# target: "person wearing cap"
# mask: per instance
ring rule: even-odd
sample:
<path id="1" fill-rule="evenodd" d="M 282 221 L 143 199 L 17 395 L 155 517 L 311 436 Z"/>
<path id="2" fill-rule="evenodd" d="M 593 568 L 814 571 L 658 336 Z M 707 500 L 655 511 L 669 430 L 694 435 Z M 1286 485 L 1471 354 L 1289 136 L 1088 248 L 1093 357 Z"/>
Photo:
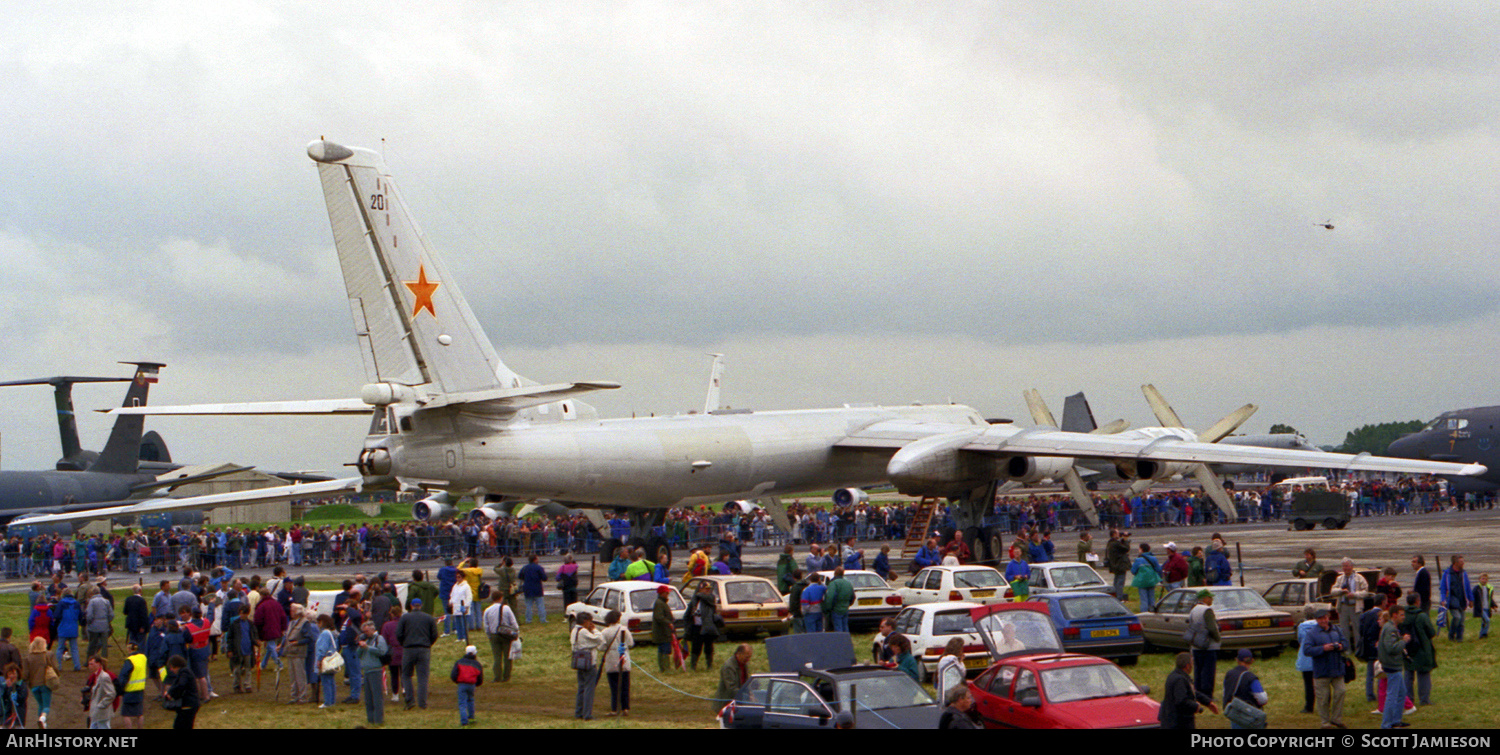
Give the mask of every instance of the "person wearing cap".
<path id="1" fill-rule="evenodd" d="M 450 673 L 450 678 L 457 686 L 457 697 L 460 725 L 465 726 L 476 722 L 475 713 L 475 694 L 477 687 L 483 684 L 484 668 L 477 658 L 478 650 L 474 645 L 465 646 L 464 656 L 456 661 Z"/>
<path id="2" fill-rule="evenodd" d="M 1226 709 L 1233 699 L 1239 699 L 1257 708 L 1263 709 L 1269 697 L 1257 676 L 1251 669 L 1253 662 L 1253 651 L 1245 647 L 1237 652 L 1237 665 L 1225 675 L 1223 691 L 1223 704 Z M 1244 728 L 1231 720 L 1231 728 L 1235 729 Z"/>
<path id="3" fill-rule="evenodd" d="M 370 724 L 379 725 L 383 724 L 384 706 L 382 668 L 390 649 L 385 639 L 378 632 L 378 628 L 373 621 L 365 621 L 361 628 L 362 634 L 357 641 L 356 654 L 361 673 L 362 689 L 367 719 Z"/>
<path id="4" fill-rule="evenodd" d="M 440 634 L 435 618 L 424 611 L 424 601 L 420 598 L 411 598 L 411 610 L 401 615 L 397 627 L 397 640 L 402 648 L 401 682 L 404 689 L 405 706 L 408 711 L 414 707 L 426 708 L 431 659 L 431 647 Z"/>
<path id="5" fill-rule="evenodd" d="M 675 622 L 670 607 L 669 598 L 672 588 L 666 585 L 659 585 L 652 611 L 652 642 L 656 645 L 659 671 L 667 671 L 671 662 L 672 644 L 676 634 Z"/>
<path id="6" fill-rule="evenodd" d="M 1345 690 L 1343 653 L 1349 649 L 1347 641 L 1338 627 L 1331 623 L 1329 610 L 1321 607 L 1313 614 L 1317 624 L 1308 634 L 1307 642 L 1301 646 L 1301 653 L 1312 657 L 1315 698 L 1315 708 L 1323 729 L 1348 728 L 1343 722 L 1343 713 Z"/>
<path id="7" fill-rule="evenodd" d="M 1217 652 L 1220 648 L 1222 639 L 1216 617 L 1212 608 L 1214 598 L 1212 592 L 1202 588 L 1196 595 L 1197 603 L 1191 610 L 1188 617 L 1188 626 L 1185 636 L 1191 649 L 1194 672 L 1193 676 L 1196 689 L 1203 695 L 1213 699 L 1216 674 Z"/>

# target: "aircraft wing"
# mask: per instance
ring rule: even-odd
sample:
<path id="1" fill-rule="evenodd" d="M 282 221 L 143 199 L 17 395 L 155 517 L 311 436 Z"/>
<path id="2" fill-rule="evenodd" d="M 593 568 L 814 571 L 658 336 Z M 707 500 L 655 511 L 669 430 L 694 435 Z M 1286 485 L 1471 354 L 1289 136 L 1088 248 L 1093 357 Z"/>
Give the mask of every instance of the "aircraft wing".
<path id="1" fill-rule="evenodd" d="M 9 526 L 84 522 L 123 516 L 135 516 L 175 511 L 207 510 L 220 507 L 327 497 L 360 491 L 363 478 L 354 477 L 322 482 L 271 487 L 217 494 L 176 498 L 163 497 L 140 501 L 121 502 L 117 505 L 101 504 L 97 507 L 84 510 L 26 516 L 12 520 Z"/>
<path id="2" fill-rule="evenodd" d="M 348 414 L 369 415 L 374 408 L 360 399 L 320 399 L 314 400 L 183 405 L 179 406 L 151 406 L 123 407 L 101 411 L 109 414 L 177 416 L 182 415 L 265 415 Z"/>
<path id="3" fill-rule="evenodd" d="M 1230 464 L 1426 474 L 1473 476 L 1483 474 L 1487 469 L 1481 464 L 1461 464 L 1375 456 L 1367 454 L 1352 455 L 1327 452 L 1195 442 L 1172 436 L 1149 438 L 1077 433 L 1041 428 L 1019 428 L 1009 425 L 973 426 L 898 420 L 876 422 L 852 433 L 835 443 L 835 447 L 901 449 L 913 442 L 936 436 L 948 436 L 945 442 L 930 447 L 936 450 L 955 450 L 994 455 L 1043 456 L 1117 460 L 1147 460 L 1186 463 Z"/>
<path id="4" fill-rule="evenodd" d="M 516 388 L 505 388 L 467 392 L 458 392 L 439 394 L 421 405 L 423 409 L 434 409 L 452 406 L 465 406 L 495 413 L 512 413 L 521 409 L 555 402 L 577 394 L 601 390 L 619 389 L 620 383 L 605 381 L 588 381 L 582 382 L 527 386 Z"/>

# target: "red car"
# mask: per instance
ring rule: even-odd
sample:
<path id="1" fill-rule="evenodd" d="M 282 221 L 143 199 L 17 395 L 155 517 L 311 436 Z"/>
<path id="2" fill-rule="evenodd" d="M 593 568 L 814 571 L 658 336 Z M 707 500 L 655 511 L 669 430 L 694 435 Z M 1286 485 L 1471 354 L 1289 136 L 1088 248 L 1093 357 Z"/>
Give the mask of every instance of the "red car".
<path id="1" fill-rule="evenodd" d="M 976 628 L 994 663 L 968 685 L 985 728 L 1051 729 L 1056 728 L 1157 728 L 1159 704 L 1147 696 L 1149 689 L 1132 681 L 1118 666 L 1108 660 L 1064 651 L 1044 603 L 1015 603 L 984 606 L 970 609 Z"/>

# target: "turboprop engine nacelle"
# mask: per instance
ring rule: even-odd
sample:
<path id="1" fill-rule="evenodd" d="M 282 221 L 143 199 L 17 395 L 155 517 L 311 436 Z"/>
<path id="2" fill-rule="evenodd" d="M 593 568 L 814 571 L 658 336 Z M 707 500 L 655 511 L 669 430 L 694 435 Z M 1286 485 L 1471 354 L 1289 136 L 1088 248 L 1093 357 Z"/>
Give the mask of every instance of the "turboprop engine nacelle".
<path id="1" fill-rule="evenodd" d="M 446 492 L 439 492 L 431 495 L 414 503 L 412 509 L 412 517 L 419 521 L 442 521 L 450 519 L 456 514 L 456 508 L 451 502 L 451 496 Z"/>
<path id="2" fill-rule="evenodd" d="M 956 497 L 1004 476 L 1001 460 L 993 456 L 962 450 L 982 433 L 982 428 L 932 436 L 911 442 L 894 454 L 887 468 L 888 478 L 901 494 L 915 496 Z"/>
<path id="3" fill-rule="evenodd" d="M 1011 480 L 1028 484 L 1036 483 L 1045 480 L 1057 480 L 1074 466 L 1075 459 L 1067 457 L 1013 456 L 1007 460 L 1005 466 L 1006 477 Z"/>
<path id="4" fill-rule="evenodd" d="M 1116 462 L 1116 468 L 1120 476 L 1125 479 L 1137 480 L 1146 479 L 1161 481 L 1192 474 L 1194 465 L 1186 462 L 1164 462 L 1146 459 L 1138 460 L 1121 460 Z"/>
<path id="5" fill-rule="evenodd" d="M 842 488 L 834 491 L 832 498 L 834 504 L 840 506 L 847 506 L 855 504 L 868 502 L 869 496 L 867 492 L 859 488 Z"/>

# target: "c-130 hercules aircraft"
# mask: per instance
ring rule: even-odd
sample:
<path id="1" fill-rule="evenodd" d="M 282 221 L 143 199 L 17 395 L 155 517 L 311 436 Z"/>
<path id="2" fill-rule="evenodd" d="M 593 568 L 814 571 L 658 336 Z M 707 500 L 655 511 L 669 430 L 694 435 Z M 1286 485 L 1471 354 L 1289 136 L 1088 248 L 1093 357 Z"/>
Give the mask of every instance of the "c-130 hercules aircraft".
<path id="1" fill-rule="evenodd" d="M 474 495 L 483 514 L 494 518 L 519 502 L 544 500 L 582 509 L 615 509 L 630 513 L 632 536 L 646 542 L 669 508 L 758 498 L 783 527 L 788 523 L 777 496 L 889 482 L 905 495 L 949 498 L 960 530 L 975 536 L 993 502 L 998 482 L 1055 478 L 1080 458 L 1111 461 L 1124 477 L 1162 479 L 1180 475 L 1205 462 L 1313 466 L 1323 468 L 1473 475 L 1484 471 L 1478 466 L 1200 443 L 1189 430 L 1170 427 L 1148 437 L 1100 435 L 990 424 L 973 408 L 960 405 L 843 408 L 698 414 L 603 420 L 576 396 L 620 386 L 604 380 L 538 384 L 511 371 L 497 354 L 445 264 L 427 244 L 379 154 L 319 139 L 306 150 L 317 165 L 362 355 L 371 380 L 355 399 L 121 409 L 128 414 L 290 414 L 369 412 L 373 419 L 356 465 L 362 477 L 337 482 L 344 490 L 394 486 L 423 493 L 412 514 L 420 519 L 453 516 L 452 500 Z"/>

